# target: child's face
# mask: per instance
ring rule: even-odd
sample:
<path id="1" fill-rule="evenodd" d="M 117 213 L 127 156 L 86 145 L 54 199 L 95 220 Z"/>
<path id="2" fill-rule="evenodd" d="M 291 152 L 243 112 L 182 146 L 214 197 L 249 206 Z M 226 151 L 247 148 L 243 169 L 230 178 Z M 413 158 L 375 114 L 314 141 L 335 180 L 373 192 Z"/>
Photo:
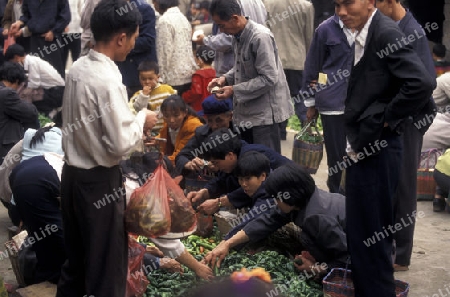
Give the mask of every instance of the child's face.
<path id="1" fill-rule="evenodd" d="M 159 76 L 157 73 L 156 75 L 154 71 L 140 71 L 139 75 L 139 79 L 142 86 L 143 87 L 148 86 L 152 89 L 154 89 L 158 82 Z"/>
<path id="2" fill-rule="evenodd" d="M 264 172 L 262 175 L 258 177 L 256 176 L 238 177 L 238 181 L 240 185 L 246 194 L 251 197 L 253 196 L 264 181 L 265 181 L 266 175 Z"/>
<path id="3" fill-rule="evenodd" d="M 231 173 L 236 168 L 237 164 L 237 157 L 234 153 L 230 152 L 226 155 L 224 160 L 218 159 L 211 159 L 210 162 L 217 170 L 227 173 Z"/>
<path id="4" fill-rule="evenodd" d="M 163 113 L 163 117 L 169 128 L 175 130 L 179 129 L 182 125 L 187 113 L 186 111 L 174 110 L 168 110 Z"/>

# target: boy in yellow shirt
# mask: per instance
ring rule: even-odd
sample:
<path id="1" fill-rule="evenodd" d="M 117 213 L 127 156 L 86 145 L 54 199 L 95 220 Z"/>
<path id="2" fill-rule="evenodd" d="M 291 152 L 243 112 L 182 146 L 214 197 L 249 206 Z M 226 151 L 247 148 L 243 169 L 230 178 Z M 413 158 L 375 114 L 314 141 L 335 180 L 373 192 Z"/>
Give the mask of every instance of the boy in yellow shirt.
<path id="1" fill-rule="evenodd" d="M 158 64 L 152 61 L 143 61 L 138 65 L 139 79 L 143 89 L 135 93 L 130 100 L 129 105 L 131 110 L 136 113 L 145 107 L 158 113 L 158 119 L 157 123 L 152 130 L 152 134 L 159 134 L 159 131 L 162 127 L 164 122 L 161 114 L 160 113 L 160 107 L 163 101 L 169 96 L 178 93 L 169 85 L 159 83 L 159 68 Z"/>

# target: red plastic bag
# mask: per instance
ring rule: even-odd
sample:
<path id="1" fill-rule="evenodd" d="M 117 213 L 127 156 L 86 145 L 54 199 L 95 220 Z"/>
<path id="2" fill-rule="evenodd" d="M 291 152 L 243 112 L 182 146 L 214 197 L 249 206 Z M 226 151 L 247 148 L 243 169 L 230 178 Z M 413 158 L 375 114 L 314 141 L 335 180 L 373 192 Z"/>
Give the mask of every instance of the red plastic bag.
<path id="1" fill-rule="evenodd" d="M 196 227 L 197 221 L 196 215 L 191 203 L 186 197 L 183 190 L 180 187 L 164 169 L 164 173 L 163 173 L 168 196 L 171 219 L 171 224 L 170 233 L 180 233 L 193 231 Z"/>
<path id="2" fill-rule="evenodd" d="M 131 196 L 130 201 L 125 212 L 125 220 L 127 231 L 131 233 L 154 238 L 164 235 L 170 231 L 171 223 L 171 217 L 167 195 L 167 191 L 165 179 L 165 174 L 168 175 L 160 164 L 155 171 L 153 177 L 148 179 L 146 183 L 141 187 L 135 190 Z"/>
<path id="3" fill-rule="evenodd" d="M 4 41 L 3 55 L 4 54 L 5 54 L 9 46 L 15 44 L 15 39 L 12 35 L 8 35 L 8 36 Z"/>
<path id="4" fill-rule="evenodd" d="M 127 276 L 126 297 L 134 297 L 143 296 L 147 288 L 149 282 L 142 270 L 143 264 L 143 259 L 146 249 L 138 243 L 135 239 L 129 236 L 128 243 L 128 272 Z"/>
<path id="5" fill-rule="evenodd" d="M 212 215 L 208 215 L 201 213 L 197 213 L 197 230 L 193 233 L 196 235 L 203 237 L 208 237 L 212 234 L 213 230 L 213 219 Z"/>

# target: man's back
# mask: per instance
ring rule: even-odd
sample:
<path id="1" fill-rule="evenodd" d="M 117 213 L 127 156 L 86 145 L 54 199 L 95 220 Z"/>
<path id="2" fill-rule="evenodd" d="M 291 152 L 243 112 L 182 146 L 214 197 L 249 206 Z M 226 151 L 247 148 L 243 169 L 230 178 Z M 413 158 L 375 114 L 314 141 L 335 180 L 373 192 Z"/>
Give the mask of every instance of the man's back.
<path id="1" fill-rule="evenodd" d="M 306 54 L 311 43 L 313 33 L 314 9 L 313 5 L 309 2 L 305 0 L 288 0 L 284 1 L 274 0 L 265 0 L 265 4 L 268 14 L 268 18 L 266 23 L 273 33 L 277 44 L 281 61 L 284 69 L 303 70 Z"/>

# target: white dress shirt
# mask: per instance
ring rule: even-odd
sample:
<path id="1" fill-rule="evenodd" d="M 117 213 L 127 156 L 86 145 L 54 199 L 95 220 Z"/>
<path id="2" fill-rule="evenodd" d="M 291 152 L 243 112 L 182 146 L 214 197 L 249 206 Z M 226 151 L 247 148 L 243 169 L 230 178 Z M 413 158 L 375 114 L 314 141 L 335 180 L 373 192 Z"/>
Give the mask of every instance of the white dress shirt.
<path id="1" fill-rule="evenodd" d="M 63 134 L 62 138 L 63 148 L 65 155 L 65 162 L 69 165 L 84 169 L 90 169 L 97 166 L 111 167 L 119 164 L 120 160 L 134 149 L 141 141 L 146 115 L 145 109 L 138 112 L 135 117 L 128 107 L 128 98 L 126 89 L 122 82 L 122 76 L 117 66 L 110 58 L 103 54 L 91 49 L 88 54 L 77 60 L 70 69 L 66 77 L 66 85 L 63 100 L 62 112 L 63 124 L 62 130 Z"/>
<path id="2" fill-rule="evenodd" d="M 48 88 L 59 86 L 64 86 L 65 84 L 64 80 L 54 67 L 49 63 L 39 57 L 31 55 L 27 55 L 26 54 L 23 67 L 28 74 L 28 82 L 27 87 L 34 89 L 39 88 L 50 89 Z"/>
<path id="3" fill-rule="evenodd" d="M 82 33 L 82 29 L 80 24 L 81 20 L 81 15 L 83 6 L 85 2 L 85 0 L 69 0 L 70 9 L 71 13 L 71 20 L 68 26 L 68 31 L 65 33 Z"/>

